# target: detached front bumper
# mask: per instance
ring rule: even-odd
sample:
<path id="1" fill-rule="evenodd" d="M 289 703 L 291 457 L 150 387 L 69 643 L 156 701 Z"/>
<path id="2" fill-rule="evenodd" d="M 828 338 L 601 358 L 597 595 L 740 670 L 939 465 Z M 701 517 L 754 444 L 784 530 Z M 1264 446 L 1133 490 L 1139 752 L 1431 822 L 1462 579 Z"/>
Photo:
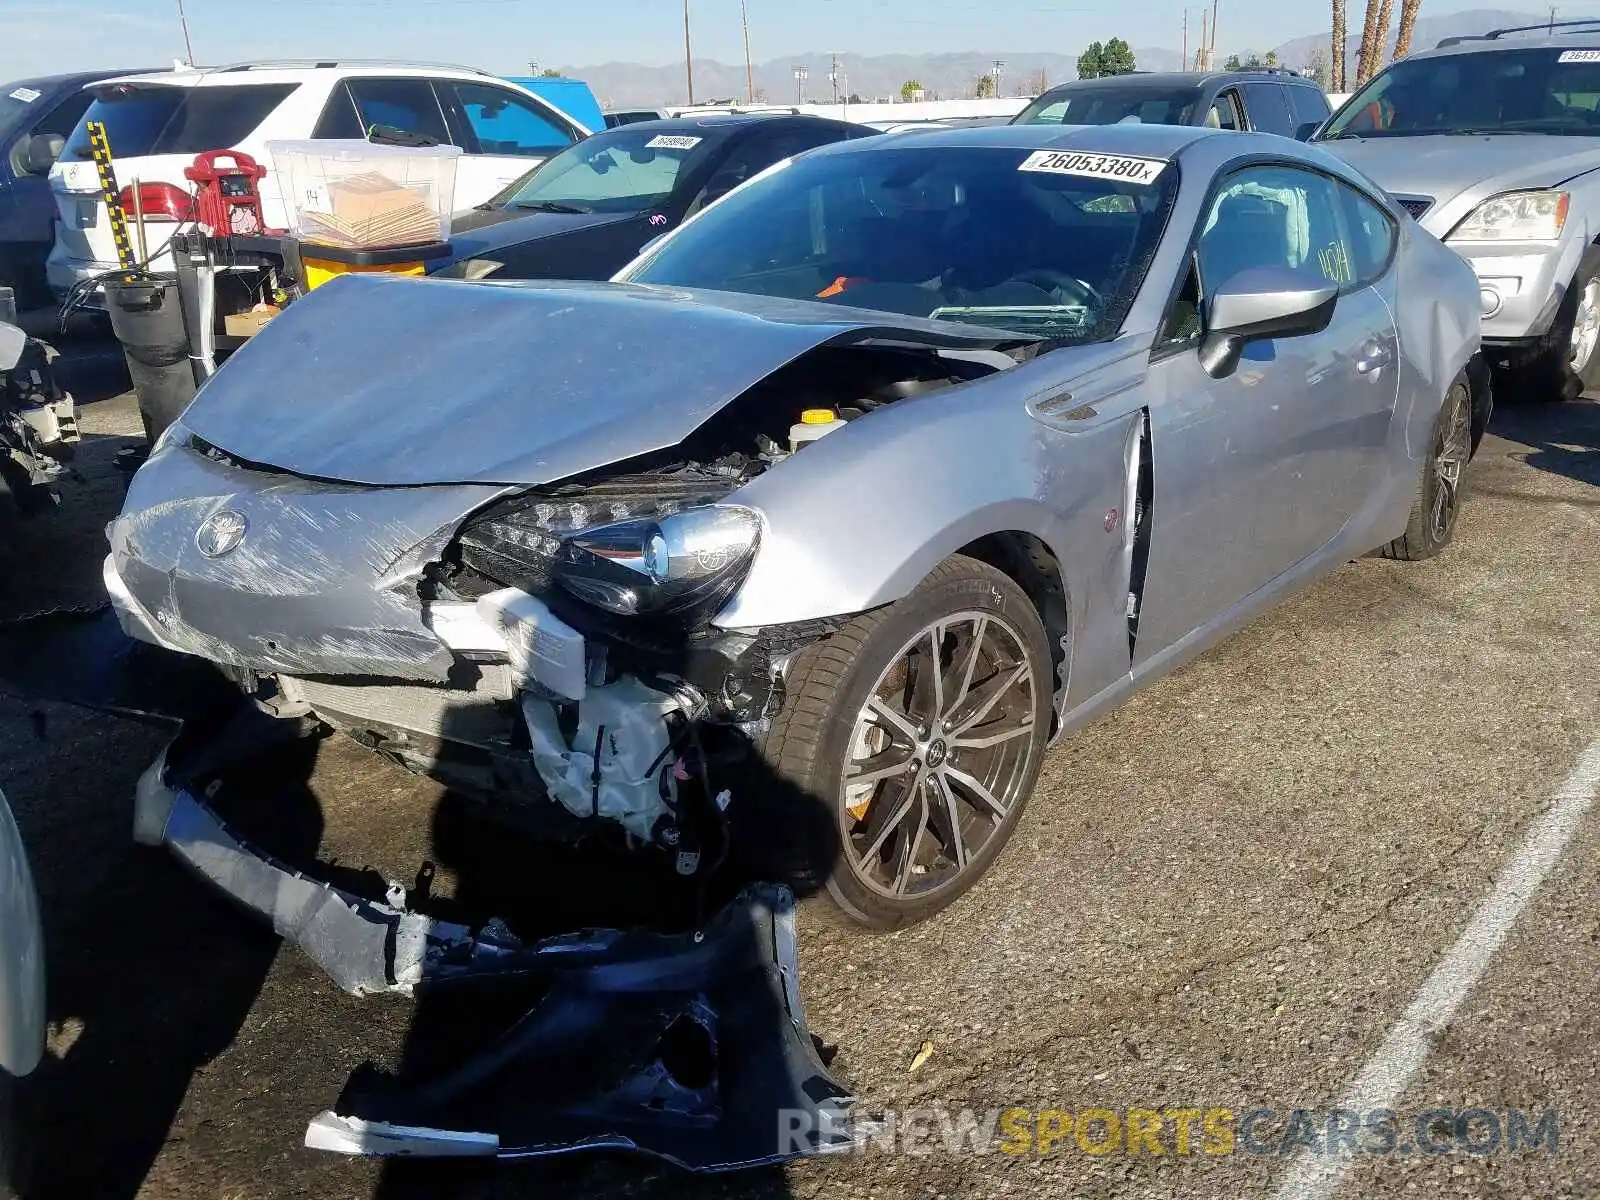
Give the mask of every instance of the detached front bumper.
<path id="1" fill-rule="evenodd" d="M 203 745 L 165 752 L 139 782 L 135 837 L 163 844 L 191 868 L 307 953 L 348 993 L 409 993 L 419 987 L 502 976 L 548 980 L 542 999 L 499 1041 L 422 1086 L 348 1085 L 337 1107 L 310 1120 L 305 1145 L 352 1155 L 543 1157 L 595 1149 L 639 1151 L 695 1171 L 720 1171 L 767 1164 L 854 1146 L 848 1092 L 828 1073 L 805 1026 L 799 995 L 793 895 L 781 885 L 755 884 L 695 930 L 679 934 L 589 929 L 524 945 L 497 919 L 475 929 L 410 911 L 398 884 L 379 902 L 324 884 L 252 848 L 232 832 L 202 796 L 221 795 L 227 766 L 264 746 L 246 723 Z"/>

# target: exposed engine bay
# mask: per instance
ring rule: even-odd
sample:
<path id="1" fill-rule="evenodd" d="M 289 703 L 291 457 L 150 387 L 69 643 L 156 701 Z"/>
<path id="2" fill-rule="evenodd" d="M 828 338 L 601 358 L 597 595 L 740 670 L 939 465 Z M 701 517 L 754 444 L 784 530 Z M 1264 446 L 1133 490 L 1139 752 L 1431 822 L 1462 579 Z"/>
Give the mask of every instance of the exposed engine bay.
<path id="1" fill-rule="evenodd" d="M 677 446 L 493 500 L 468 516 L 411 582 L 424 624 L 454 655 L 443 685 L 396 677 L 256 668 L 234 671 L 261 707 L 281 717 L 313 716 L 406 766 L 490 803 L 495 813 L 533 831 L 571 837 L 600 836 L 660 848 L 680 876 L 708 874 L 727 855 L 727 814 L 772 715 L 783 702 L 783 674 L 790 655 L 834 630 L 834 620 L 732 632 L 709 622 L 738 586 L 759 542 L 759 522 L 729 498 L 744 484 L 779 465 L 817 439 L 892 404 L 946 389 L 1014 365 L 1016 359 L 997 350 L 878 344 L 828 345 L 806 352 L 739 394 Z M 194 437 L 188 449 L 229 472 L 260 470 Z"/>
<path id="2" fill-rule="evenodd" d="M 49 488 L 66 472 L 79 438 L 73 397 L 57 385 L 53 368 L 58 356 L 54 348 L 29 336 L 14 326 L 0 323 L 0 491 L 10 492 L 9 500 L 0 496 L 0 503 L 12 503 L 24 513 L 51 506 L 56 498 Z"/>

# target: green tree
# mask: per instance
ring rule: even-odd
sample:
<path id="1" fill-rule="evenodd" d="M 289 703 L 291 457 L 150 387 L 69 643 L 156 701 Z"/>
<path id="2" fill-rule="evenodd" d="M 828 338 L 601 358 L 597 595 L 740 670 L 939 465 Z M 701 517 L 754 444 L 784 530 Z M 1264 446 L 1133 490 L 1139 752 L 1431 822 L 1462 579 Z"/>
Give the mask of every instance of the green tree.
<path id="1" fill-rule="evenodd" d="M 540 72 L 541 77 L 554 78 L 558 78 L 562 77 L 561 72 L 555 69 L 547 68 Z"/>
<path id="2" fill-rule="evenodd" d="M 1101 56 L 1101 75 L 1121 75 L 1131 73 L 1137 69 L 1133 52 L 1128 42 L 1119 38 L 1112 38 L 1106 43 Z"/>
<path id="3" fill-rule="evenodd" d="M 914 101 L 918 92 L 924 91 L 923 86 L 919 81 L 912 79 L 904 82 L 900 89 L 900 95 L 903 102 L 909 103 Z"/>
<path id="4" fill-rule="evenodd" d="M 980 75 L 976 81 L 974 94 L 977 99 L 992 98 L 996 95 L 996 83 L 992 74 Z"/>
<path id="5" fill-rule="evenodd" d="M 1229 71 L 1254 70 L 1276 67 L 1279 61 L 1275 52 L 1269 51 L 1264 56 L 1252 51 L 1242 58 L 1237 54 L 1232 55 L 1225 61 L 1223 69 Z"/>
<path id="6" fill-rule="evenodd" d="M 1331 82 L 1331 70 L 1327 55 L 1320 48 L 1312 52 L 1307 63 L 1306 72 L 1321 89 L 1329 90 Z"/>

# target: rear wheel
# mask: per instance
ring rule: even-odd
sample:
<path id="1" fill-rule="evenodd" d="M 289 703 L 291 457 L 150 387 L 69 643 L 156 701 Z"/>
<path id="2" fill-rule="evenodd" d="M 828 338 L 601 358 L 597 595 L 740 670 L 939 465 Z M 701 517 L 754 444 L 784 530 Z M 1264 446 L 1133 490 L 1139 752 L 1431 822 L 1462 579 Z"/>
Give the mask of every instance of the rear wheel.
<path id="1" fill-rule="evenodd" d="M 1429 558 L 1439 553 L 1450 541 L 1462 505 L 1466 469 L 1472 455 L 1471 406 L 1470 390 L 1465 378 L 1458 378 L 1451 388 L 1436 420 L 1431 441 L 1406 531 L 1382 550 L 1385 557 L 1413 561 Z"/>
<path id="2" fill-rule="evenodd" d="M 976 560 L 957 556 L 940 565 L 912 594 L 893 605 L 859 617 L 826 641 L 810 647 L 791 665 L 785 702 L 767 740 L 768 761 L 797 792 L 825 810 L 832 860 L 814 873 L 836 912 L 858 925 L 889 930 L 927 918 L 960 897 L 988 869 L 1012 833 L 1037 779 L 1049 728 L 1053 674 L 1044 628 L 1028 596 L 1006 575 Z"/>

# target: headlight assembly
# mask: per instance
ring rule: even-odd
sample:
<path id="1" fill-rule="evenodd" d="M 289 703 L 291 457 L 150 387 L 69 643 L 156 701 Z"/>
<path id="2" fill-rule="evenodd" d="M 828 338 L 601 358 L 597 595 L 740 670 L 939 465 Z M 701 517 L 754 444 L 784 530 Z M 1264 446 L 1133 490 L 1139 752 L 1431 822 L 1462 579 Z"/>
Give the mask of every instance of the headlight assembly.
<path id="1" fill-rule="evenodd" d="M 735 591 L 748 571 L 759 542 L 760 520 L 753 510 L 733 505 L 712 505 L 652 519 L 636 519 L 595 527 L 570 535 L 562 541 L 551 572 L 555 583 L 571 594 L 609 612 L 625 615 L 681 614 L 718 605 Z"/>
<path id="2" fill-rule="evenodd" d="M 495 260 L 484 258 L 470 258 L 457 261 L 435 273 L 434 278 L 470 280 L 482 279 L 491 275 L 503 268 L 504 264 Z"/>
<path id="3" fill-rule="evenodd" d="M 1487 200 L 1477 206 L 1446 238 L 1446 242 L 1523 241 L 1553 241 L 1560 238 L 1568 212 L 1570 197 L 1566 191 L 1539 190 L 1510 193 Z"/>

